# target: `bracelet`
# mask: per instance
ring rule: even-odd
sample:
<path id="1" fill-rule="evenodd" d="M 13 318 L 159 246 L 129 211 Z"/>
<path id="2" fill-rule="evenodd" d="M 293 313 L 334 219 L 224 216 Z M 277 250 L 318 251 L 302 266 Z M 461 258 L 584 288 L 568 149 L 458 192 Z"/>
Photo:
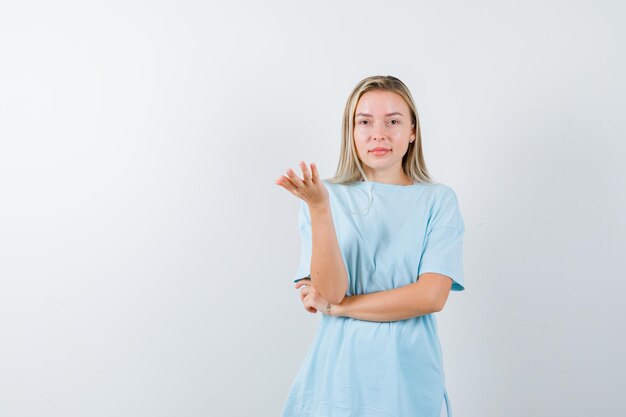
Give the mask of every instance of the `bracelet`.
<path id="1" fill-rule="evenodd" d="M 329 316 L 330 314 L 331 304 L 329 301 L 326 307 L 327 313 Z"/>

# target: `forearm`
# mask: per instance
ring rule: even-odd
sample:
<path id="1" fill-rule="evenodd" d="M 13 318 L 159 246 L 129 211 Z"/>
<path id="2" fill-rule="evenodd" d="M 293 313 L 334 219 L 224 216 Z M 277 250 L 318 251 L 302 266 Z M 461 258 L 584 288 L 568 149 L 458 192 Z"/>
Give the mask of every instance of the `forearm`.
<path id="1" fill-rule="evenodd" d="M 332 303 L 340 303 L 344 298 L 348 285 L 348 280 L 347 271 L 341 253 L 329 204 L 325 204 L 320 206 L 309 207 L 311 219 L 312 235 L 311 271 L 311 283 L 319 294 L 324 298 Z"/>
<path id="2" fill-rule="evenodd" d="M 369 321 L 383 322 L 403 320 L 439 311 L 434 295 L 416 282 L 408 285 L 378 292 L 345 297 L 341 303 L 332 306 L 334 316 L 342 316 Z"/>

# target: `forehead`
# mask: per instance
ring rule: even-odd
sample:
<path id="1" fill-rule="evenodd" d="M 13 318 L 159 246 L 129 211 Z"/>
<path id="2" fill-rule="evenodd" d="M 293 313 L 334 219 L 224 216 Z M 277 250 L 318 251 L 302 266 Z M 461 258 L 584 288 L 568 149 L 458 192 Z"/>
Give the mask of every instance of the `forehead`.
<path id="1" fill-rule="evenodd" d="M 358 113 L 362 113 L 374 115 L 385 115 L 394 112 L 399 112 L 406 116 L 409 114 L 409 107 L 402 97 L 398 94 L 392 91 L 376 90 L 365 92 L 359 99 L 355 111 L 355 117 Z"/>

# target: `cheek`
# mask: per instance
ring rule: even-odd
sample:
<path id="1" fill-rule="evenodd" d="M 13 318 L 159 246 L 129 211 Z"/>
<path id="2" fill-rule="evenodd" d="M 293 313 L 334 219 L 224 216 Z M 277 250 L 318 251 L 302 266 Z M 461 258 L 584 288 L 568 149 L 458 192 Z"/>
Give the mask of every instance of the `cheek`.
<path id="1" fill-rule="evenodd" d="M 367 149 L 367 141 L 362 139 L 359 134 L 355 132 L 354 136 L 354 140 L 355 146 L 359 153 L 361 153 L 365 150 Z"/>
<path id="2" fill-rule="evenodd" d="M 368 154 L 367 147 L 364 143 L 358 143 L 357 141 L 356 146 L 356 148 L 359 155 L 362 157 L 366 156 Z"/>

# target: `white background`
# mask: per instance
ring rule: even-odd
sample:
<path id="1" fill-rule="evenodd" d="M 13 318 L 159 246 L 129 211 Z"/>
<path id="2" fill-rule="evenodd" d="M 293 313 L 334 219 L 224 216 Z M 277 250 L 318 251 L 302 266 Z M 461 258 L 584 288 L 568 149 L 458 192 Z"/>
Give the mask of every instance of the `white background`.
<path id="1" fill-rule="evenodd" d="M 348 94 L 362 77 L 393 74 L 409 86 L 418 106 L 427 165 L 434 178 L 456 190 L 465 222 L 465 292 L 452 293 L 438 318 L 448 390 L 455 417 L 601 416 L 619 414 L 626 370 L 624 360 L 626 191 L 624 162 L 626 122 L 625 6 L 619 1 L 456 1 L 235 2 L 109 1 L 0 1 L 0 416 L 278 416 L 296 372 L 314 336 L 319 317 L 304 310 L 292 282 L 299 255 L 298 199 L 273 182 L 289 167 L 299 172 L 298 161 L 317 162 L 323 178 L 334 175 L 339 155 L 341 117 Z"/>

